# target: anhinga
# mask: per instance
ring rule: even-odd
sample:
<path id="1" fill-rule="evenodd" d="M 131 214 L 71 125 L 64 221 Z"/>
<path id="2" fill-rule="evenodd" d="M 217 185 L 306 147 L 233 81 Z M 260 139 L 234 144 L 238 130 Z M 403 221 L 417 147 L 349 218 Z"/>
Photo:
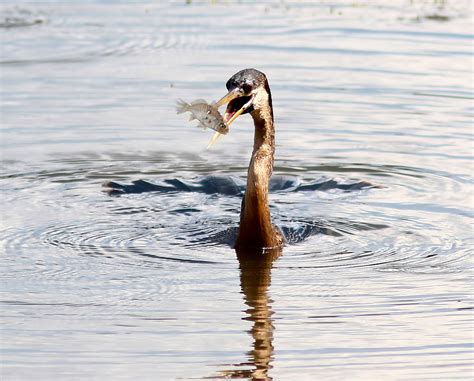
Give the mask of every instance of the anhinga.
<path id="1" fill-rule="evenodd" d="M 271 93 L 265 74 L 255 69 L 244 69 L 232 76 L 226 84 L 229 93 L 216 103 L 217 107 L 228 103 L 224 118 L 228 126 L 241 114 L 250 113 L 254 121 L 255 130 L 253 150 L 248 169 L 246 190 L 242 202 L 239 231 L 235 245 L 236 249 L 243 248 L 272 248 L 281 246 L 284 241 L 282 234 L 271 222 L 268 197 L 269 182 L 273 168 L 275 145 L 275 134 Z"/>
<path id="2" fill-rule="evenodd" d="M 245 69 L 232 76 L 227 82 L 226 86 L 229 91 L 223 98 L 216 103 L 217 107 L 227 104 L 224 119 L 229 126 L 240 114 L 250 113 L 254 121 L 255 129 L 253 153 L 249 164 L 246 189 L 242 203 L 239 229 L 235 245 L 235 249 L 251 249 L 276 248 L 281 247 L 284 241 L 283 235 L 271 222 L 268 198 L 269 183 L 273 168 L 275 146 L 272 101 L 270 90 L 265 74 L 255 69 Z M 190 191 L 194 190 L 215 193 L 235 194 L 239 187 L 233 179 L 209 176 L 198 185 L 194 186 L 178 180 L 170 181 L 157 185 L 142 180 L 134 181 L 132 185 L 125 185 L 114 182 L 106 182 L 104 186 L 110 195 L 126 193 L 139 193 L 153 191 L 160 191 L 164 192 L 177 190 Z"/>

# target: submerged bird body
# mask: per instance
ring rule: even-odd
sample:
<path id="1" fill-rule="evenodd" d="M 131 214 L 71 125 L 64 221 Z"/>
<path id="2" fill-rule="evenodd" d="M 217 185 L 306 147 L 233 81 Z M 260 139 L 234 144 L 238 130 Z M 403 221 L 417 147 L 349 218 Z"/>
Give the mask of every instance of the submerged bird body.
<path id="1" fill-rule="evenodd" d="M 189 121 L 196 119 L 199 121 L 199 125 L 203 128 L 210 128 L 221 134 L 227 134 L 229 130 L 228 127 L 224 121 L 222 116 L 215 105 L 209 104 L 203 100 L 197 100 L 190 103 L 187 103 L 181 100 L 177 104 L 177 112 L 178 114 L 186 112 L 191 112 Z"/>

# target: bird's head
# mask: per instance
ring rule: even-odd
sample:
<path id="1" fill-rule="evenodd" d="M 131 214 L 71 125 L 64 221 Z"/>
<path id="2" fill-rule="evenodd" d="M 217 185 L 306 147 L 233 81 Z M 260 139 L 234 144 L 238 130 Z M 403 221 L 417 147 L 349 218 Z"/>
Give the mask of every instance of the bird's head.
<path id="1" fill-rule="evenodd" d="M 271 95 L 268 83 L 265 74 L 255 69 L 244 69 L 235 74 L 227 81 L 226 85 L 228 92 L 225 96 L 216 103 L 217 107 L 227 104 L 224 120 L 228 126 L 241 114 L 250 113 L 254 114 L 255 112 L 261 115 L 273 118 Z"/>

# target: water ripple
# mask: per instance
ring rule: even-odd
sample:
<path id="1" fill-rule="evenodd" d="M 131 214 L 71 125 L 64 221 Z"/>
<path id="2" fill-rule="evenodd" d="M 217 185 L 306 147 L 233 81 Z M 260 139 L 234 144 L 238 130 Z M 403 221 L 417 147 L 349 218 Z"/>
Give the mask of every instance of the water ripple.
<path id="1" fill-rule="evenodd" d="M 116 2 L 91 0 L 77 3 L 46 2 L 0 6 L 2 82 L 2 213 L 0 233 L 2 301 L 2 371 L 10 379 L 95 378 L 175 379 L 249 377 L 261 379 L 390 379 L 470 379 L 472 320 L 472 152 L 469 144 L 472 134 L 471 6 L 469 1 L 270 1 L 257 4 L 247 1 Z M 272 219 L 288 240 L 281 254 L 272 264 L 237 255 L 231 246 L 236 237 L 252 139 L 251 117 L 239 117 L 230 134 L 211 150 L 204 150 L 210 136 L 175 116 L 174 99 L 217 99 L 225 93 L 225 81 L 238 70 L 251 65 L 265 72 L 270 80 L 276 121 L 275 179 L 270 192 Z M 111 197 L 100 186 L 107 181 L 116 195 Z"/>

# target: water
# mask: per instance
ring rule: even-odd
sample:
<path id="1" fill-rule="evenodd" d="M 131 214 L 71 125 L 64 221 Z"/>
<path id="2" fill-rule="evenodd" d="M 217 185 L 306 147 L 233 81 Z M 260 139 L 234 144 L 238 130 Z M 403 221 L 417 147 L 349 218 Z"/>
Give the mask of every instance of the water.
<path id="1" fill-rule="evenodd" d="M 242 378 L 286 380 L 467 379 L 473 378 L 472 259 L 473 174 L 472 157 L 472 9 L 469 1 L 398 1 L 278 2 L 158 3 L 16 3 L 1 5 L 1 148 L 2 160 L 1 379 L 161 379 Z M 241 117 L 211 151 L 204 149 L 213 134 L 195 128 L 174 111 L 176 99 L 219 99 L 225 92 L 225 83 L 232 74 L 245 67 L 255 67 L 267 73 L 274 100 L 277 140 L 275 174 L 290 176 L 295 187 L 271 192 L 273 221 L 288 234 L 290 243 L 280 252 L 268 253 L 265 261 L 239 257 L 228 244 L 238 224 L 241 187 L 232 194 L 205 193 L 206 188 L 109 196 L 100 185 L 108 180 L 128 184 L 139 179 L 170 186 L 183 183 L 199 188 L 210 174 L 244 181 L 253 133 L 249 116 Z"/>

